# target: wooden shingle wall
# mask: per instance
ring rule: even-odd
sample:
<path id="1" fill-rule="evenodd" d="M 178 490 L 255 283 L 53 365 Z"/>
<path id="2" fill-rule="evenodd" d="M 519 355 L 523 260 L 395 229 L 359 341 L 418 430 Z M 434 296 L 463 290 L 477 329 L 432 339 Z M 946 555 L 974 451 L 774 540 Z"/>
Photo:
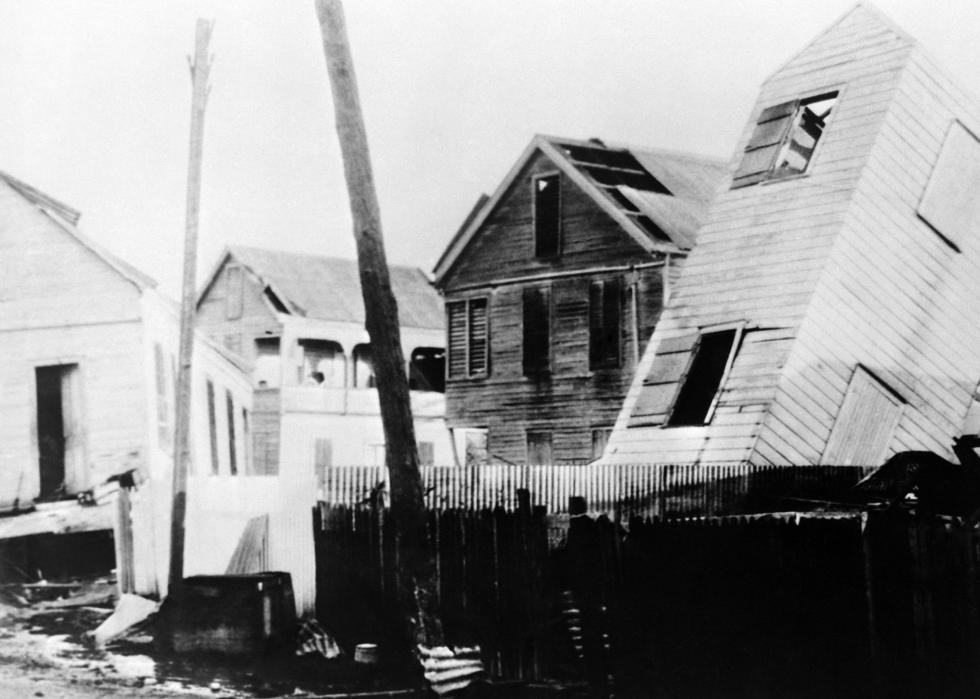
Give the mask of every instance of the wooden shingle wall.
<path id="1" fill-rule="evenodd" d="M 961 432 L 980 374 L 980 324 L 973 306 L 980 293 L 980 230 L 957 239 L 958 253 L 915 213 L 954 119 L 975 133 L 980 132 L 980 111 L 974 98 L 963 93 L 925 53 L 916 50 L 897 83 L 897 90 L 857 187 L 850 210 L 789 363 L 794 372 L 786 376 L 770 422 L 759 440 L 758 455 L 772 461 L 791 457 L 809 464 L 820 455 L 836 410 L 858 362 L 872 371 L 906 402 L 887 452 L 927 449 L 951 458 L 951 438 Z M 807 430 L 792 427 L 778 417 L 792 413 L 803 415 Z M 810 397 L 804 405 L 801 392 Z"/>
<path id="2" fill-rule="evenodd" d="M 753 460 L 756 439 L 769 412 L 789 430 L 811 430 L 806 410 L 818 410 L 820 393 L 809 386 L 798 392 L 797 404 L 788 408 L 774 398 L 800 381 L 798 369 L 787 361 L 807 354 L 806 346 L 796 352 L 798 330 L 806 317 L 853 200 L 857 184 L 879 132 L 913 44 L 874 11 L 859 5 L 785 65 L 764 84 L 730 166 L 735 170 L 762 110 L 773 104 L 839 90 L 839 99 L 806 175 L 722 192 L 712 207 L 710 218 L 698 235 L 698 244 L 687 260 L 666 312 L 648 347 L 606 453 L 606 459 L 613 462 L 707 463 Z M 690 357 L 658 356 L 660 345 L 717 324 L 745 322 L 745 339 L 721 391 L 713 419 L 704 427 L 662 428 L 668 406 L 657 404 L 655 393 L 675 395 L 679 373 L 674 375 L 673 386 L 665 363 L 683 366 Z M 815 463 L 819 455 L 780 443 L 763 452 L 766 459 L 786 463 Z M 842 392 L 823 406 L 830 416 L 843 396 Z"/>

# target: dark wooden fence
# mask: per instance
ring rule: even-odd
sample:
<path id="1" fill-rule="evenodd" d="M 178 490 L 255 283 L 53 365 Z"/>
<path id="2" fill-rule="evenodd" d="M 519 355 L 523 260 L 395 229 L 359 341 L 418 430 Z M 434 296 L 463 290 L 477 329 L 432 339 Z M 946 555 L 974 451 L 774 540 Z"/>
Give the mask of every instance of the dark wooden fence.
<path id="1" fill-rule="evenodd" d="M 799 509 L 801 501 L 835 499 L 869 472 L 867 468 L 827 466 L 789 467 L 763 467 L 748 465 L 654 464 L 524 465 L 493 464 L 475 467 L 424 466 L 421 473 L 428 507 L 435 510 L 496 508 L 516 509 L 518 489 L 530 492 L 532 506 L 544 506 L 550 514 L 566 513 L 570 496 L 583 496 L 594 513 L 606 513 L 611 517 L 720 515 L 777 508 Z M 327 504 L 352 506 L 368 502 L 374 493 L 383 493 L 388 471 L 382 466 L 337 466 L 324 471 L 320 499 Z"/>
<path id="2" fill-rule="evenodd" d="M 609 689 L 619 696 L 694 697 L 980 697 L 980 640 L 977 605 L 980 541 L 975 528 L 962 522 L 907 512 L 765 514 L 718 518 L 666 519 L 636 517 L 620 524 L 601 517 L 548 517 L 542 509 L 497 510 L 430 512 L 430 531 L 437 555 L 440 597 L 447 634 L 455 644 L 480 643 L 488 669 L 498 678 L 586 681 L 601 693 Z M 325 507 L 316 509 L 318 612 L 322 622 L 346 646 L 368 640 L 396 646 L 394 533 L 385 509 Z"/>

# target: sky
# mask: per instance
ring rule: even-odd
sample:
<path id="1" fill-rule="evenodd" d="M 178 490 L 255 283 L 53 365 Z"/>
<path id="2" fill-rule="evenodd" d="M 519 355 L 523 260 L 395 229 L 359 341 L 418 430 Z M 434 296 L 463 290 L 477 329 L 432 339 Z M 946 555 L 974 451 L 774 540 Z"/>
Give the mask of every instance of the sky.
<path id="1" fill-rule="evenodd" d="M 321 38 L 312 0 L 86 0 L 0 0 L 0 168 L 81 211 L 81 230 L 160 281 L 164 290 L 176 295 L 181 272 L 191 88 L 187 56 L 193 52 L 195 19 L 214 18 L 212 88 L 206 115 L 198 276 L 210 270 L 224 246 L 239 244 L 353 258 L 355 249 Z M 730 157 L 764 79 L 855 3 L 851 0 L 692 0 L 682 3 L 653 0 L 348 0 L 345 9 L 379 197 L 389 262 L 430 269 L 480 194 L 493 192 L 535 133 L 619 142 Z M 876 6 L 921 42 L 955 78 L 974 91 L 980 71 L 980 3 L 966 0 L 877 0 Z"/>

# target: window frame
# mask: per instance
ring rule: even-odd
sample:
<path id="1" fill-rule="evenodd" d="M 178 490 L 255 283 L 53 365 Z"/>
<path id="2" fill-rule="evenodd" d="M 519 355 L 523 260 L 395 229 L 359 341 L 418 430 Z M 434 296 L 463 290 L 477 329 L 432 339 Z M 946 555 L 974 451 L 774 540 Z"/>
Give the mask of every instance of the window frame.
<path id="1" fill-rule="evenodd" d="M 490 375 L 491 332 L 490 295 L 479 295 L 449 301 L 445 303 L 446 317 L 445 346 L 446 350 L 445 365 L 445 378 L 447 383 L 454 381 L 462 381 L 486 378 Z M 485 305 L 484 310 L 484 328 L 485 358 L 482 369 L 478 371 L 472 371 L 471 353 L 472 345 L 471 320 L 471 306 L 474 301 L 483 301 Z M 463 310 L 464 329 L 463 338 L 463 375 L 452 375 L 452 325 L 450 315 L 450 306 L 461 306 Z"/>
<path id="2" fill-rule="evenodd" d="M 563 207 L 561 171 L 556 169 L 534 174 L 531 178 L 532 206 L 533 259 L 553 259 L 561 256 L 563 247 L 563 220 L 562 211 Z M 554 250 L 542 253 L 540 244 L 538 206 L 538 182 L 543 179 L 550 179 L 554 178 L 557 201 L 556 206 L 556 214 Z"/>
<path id="3" fill-rule="evenodd" d="M 794 98 L 770 104 L 762 109 L 757 116 L 752 132 L 735 169 L 729 189 L 734 190 L 759 185 L 772 184 L 807 177 L 810 173 L 826 140 L 825 136 L 830 129 L 844 97 L 845 85 L 835 85 L 807 92 L 807 96 Z M 776 175 L 778 157 L 783 151 L 793 131 L 802 109 L 806 106 L 832 98 L 835 102 L 803 171 Z M 775 150 L 772 160 L 767 169 L 756 175 L 747 175 L 742 178 L 754 177 L 748 181 L 739 182 L 737 176 L 748 154 L 769 146 L 751 147 L 760 125 L 776 119 L 761 121 L 762 116 L 769 110 L 791 104 L 794 105 L 788 125 L 778 142 L 774 142 Z"/>
<path id="4" fill-rule="evenodd" d="M 622 277 L 617 276 L 603 279 L 589 279 L 589 286 L 588 323 L 589 329 L 588 353 L 589 371 L 597 371 L 620 368 L 623 364 L 624 337 L 623 339 L 625 300 L 625 290 L 628 286 Z M 615 290 L 616 298 L 616 308 L 615 349 L 614 356 L 598 356 L 598 349 L 601 345 L 595 335 L 597 328 L 594 324 L 594 316 L 593 303 L 594 299 L 593 290 L 598 288 L 599 304 L 599 317 L 601 321 L 600 331 L 606 328 L 607 295 L 611 287 Z"/>
<path id="5" fill-rule="evenodd" d="M 681 376 L 665 418 L 662 427 L 667 428 L 702 427 L 710 424 L 718 404 L 722 390 L 729 377 L 731 370 L 744 338 L 746 326 L 745 320 L 737 322 L 708 326 L 699 329 L 698 337 L 691 350 L 689 359 Z M 723 371 L 714 392 L 712 399 L 701 423 L 671 424 L 678 403 L 689 378 L 690 374 L 702 345 L 703 336 L 728 331 L 735 331 Z"/>
<path id="6" fill-rule="evenodd" d="M 242 318 L 244 314 L 244 267 L 240 264 L 228 264 L 225 269 L 225 320 L 237 320 Z M 236 276 L 235 284 L 233 285 L 232 280 Z"/>
<path id="7" fill-rule="evenodd" d="M 553 327 L 554 308 L 551 284 L 533 284 L 522 287 L 521 294 L 521 369 L 524 377 L 533 379 L 537 377 L 550 375 L 553 370 L 554 358 Z M 547 318 L 543 325 L 547 331 L 547 347 L 543 359 L 543 366 L 529 366 L 527 361 L 528 339 L 526 322 L 528 298 L 531 293 L 544 297 L 544 305 Z"/>

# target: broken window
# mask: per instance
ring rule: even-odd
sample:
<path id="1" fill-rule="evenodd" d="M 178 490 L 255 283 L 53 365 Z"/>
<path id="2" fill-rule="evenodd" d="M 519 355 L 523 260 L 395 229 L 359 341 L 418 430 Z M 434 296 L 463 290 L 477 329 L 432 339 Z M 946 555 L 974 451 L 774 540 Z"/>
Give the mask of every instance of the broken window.
<path id="1" fill-rule="evenodd" d="M 532 465 L 550 465 L 553 463 L 552 454 L 552 433 L 545 431 L 528 431 L 526 434 L 527 464 Z"/>
<path id="2" fill-rule="evenodd" d="M 680 426 L 703 425 L 710 421 L 719 393 L 733 361 L 741 338 L 742 327 L 702 333 L 699 340 L 667 421 L 667 426 Z"/>
<path id="3" fill-rule="evenodd" d="M 226 297 L 226 318 L 232 320 L 241 318 L 243 313 L 243 300 L 244 288 L 243 271 L 241 267 L 237 265 L 229 265 L 226 269 L 225 275 Z"/>
<path id="4" fill-rule="evenodd" d="M 372 351 L 370 345 L 366 344 L 359 344 L 354 347 L 352 353 L 354 369 L 353 384 L 354 388 L 376 388 L 376 380 L 373 368 Z"/>
<path id="5" fill-rule="evenodd" d="M 551 257 L 559 255 L 561 231 L 561 212 L 560 177 L 558 173 L 536 176 L 532 180 L 534 196 L 535 257 Z"/>
<path id="6" fill-rule="evenodd" d="M 821 459 L 821 464 L 839 466 L 879 466 L 884 462 L 892 435 L 898 423 L 905 401 L 894 390 L 863 367 L 858 365 L 852 376 Z"/>
<path id="7" fill-rule="evenodd" d="M 482 297 L 447 303 L 448 355 L 448 375 L 450 379 L 483 377 L 488 374 L 489 354 L 488 317 L 488 301 L 486 297 Z"/>
<path id="8" fill-rule="evenodd" d="M 237 468 L 238 460 L 236 435 L 235 424 L 235 415 L 233 399 L 231 392 L 226 389 L 226 403 L 228 431 L 229 461 L 230 471 L 231 475 L 236 475 L 238 470 Z"/>
<path id="9" fill-rule="evenodd" d="M 262 337 L 255 340 L 255 361 L 253 375 L 255 386 L 259 388 L 279 388 L 281 380 L 280 344 L 280 337 Z"/>
<path id="10" fill-rule="evenodd" d="M 589 369 L 620 366 L 620 359 L 622 284 L 619 278 L 590 283 L 589 312 L 589 326 L 590 330 L 589 347 Z"/>
<path id="11" fill-rule="evenodd" d="M 763 110 L 745 150 L 741 163 L 733 178 L 732 189 L 764 181 L 776 180 L 805 173 L 837 100 L 837 92 L 831 92 L 800 100 L 795 100 L 771 106 Z"/>
<path id="12" fill-rule="evenodd" d="M 532 287 L 524 289 L 523 295 L 523 375 L 531 375 L 548 371 L 550 367 L 550 289 L 546 287 Z"/>
<path id="13" fill-rule="evenodd" d="M 327 387 L 341 388 L 345 386 L 346 380 L 346 359 L 341 345 L 333 341 L 313 339 L 300 339 L 299 344 L 303 354 L 303 364 L 301 370 L 301 383 L 307 385 L 316 385 Z"/>
<path id="14" fill-rule="evenodd" d="M 445 352 L 444 348 L 426 347 L 414 348 L 410 356 L 409 371 L 409 390 L 431 391 L 445 393 Z"/>
<path id="15" fill-rule="evenodd" d="M 218 442 L 216 421 L 216 407 L 215 390 L 213 382 L 210 379 L 206 381 L 206 388 L 209 430 L 209 439 L 211 467 L 211 475 L 217 475 L 219 471 L 219 461 Z"/>

